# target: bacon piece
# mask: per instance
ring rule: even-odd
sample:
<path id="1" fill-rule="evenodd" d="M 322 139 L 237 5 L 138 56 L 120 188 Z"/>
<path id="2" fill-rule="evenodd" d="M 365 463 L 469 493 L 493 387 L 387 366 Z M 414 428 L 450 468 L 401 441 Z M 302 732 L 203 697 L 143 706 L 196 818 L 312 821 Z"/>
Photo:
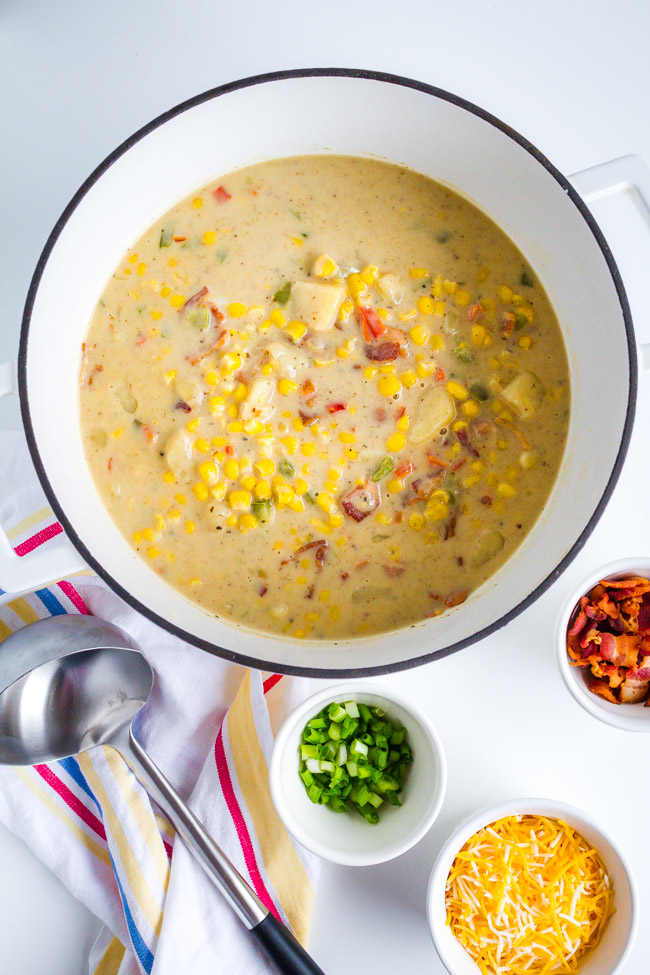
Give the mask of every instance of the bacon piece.
<path id="1" fill-rule="evenodd" d="M 516 321 L 514 313 L 506 311 L 502 313 L 502 321 L 501 330 L 504 337 L 508 337 L 513 333 Z"/>
<path id="2" fill-rule="evenodd" d="M 470 442 L 468 432 L 466 427 L 462 427 L 456 431 L 456 436 L 459 441 L 469 452 L 473 456 L 477 458 L 479 457 L 479 452 Z"/>
<path id="3" fill-rule="evenodd" d="M 403 565 L 393 563 L 395 564 L 388 564 L 383 566 L 384 570 L 389 577 L 397 577 L 403 574 L 406 567 Z"/>
<path id="4" fill-rule="evenodd" d="M 376 420 L 380 423 L 384 422 L 387 418 L 387 414 L 386 409 L 382 407 L 379 407 L 374 410 L 374 415 Z"/>
<path id="5" fill-rule="evenodd" d="M 109 474 L 112 470 L 113 462 L 113 457 L 108 458 L 107 467 Z"/>
<path id="6" fill-rule="evenodd" d="M 336 402 L 327 404 L 327 409 L 330 414 L 334 414 L 344 410 L 347 408 L 347 404 L 342 402 Z"/>
<path id="7" fill-rule="evenodd" d="M 189 298 L 186 301 L 178 310 L 181 313 L 188 308 L 204 304 L 203 299 L 210 295 L 207 286 L 205 286 Z"/>
<path id="8" fill-rule="evenodd" d="M 600 636 L 600 655 L 602 659 L 615 665 L 630 668 L 635 666 L 637 662 L 637 652 L 640 639 L 636 636 L 625 635 L 615 636 L 608 632 L 602 632 Z"/>
<path id="9" fill-rule="evenodd" d="M 302 385 L 300 390 L 301 394 L 307 397 L 312 396 L 315 392 L 315 386 L 311 379 L 307 379 Z"/>
<path id="10" fill-rule="evenodd" d="M 443 601 L 446 606 L 450 608 L 462 604 L 466 599 L 468 594 L 468 590 L 462 590 L 452 594 L 444 598 Z"/>
<path id="11" fill-rule="evenodd" d="M 436 382 L 440 383 L 446 380 L 446 374 L 442 368 L 438 366 L 435 371 L 434 378 Z"/>
<path id="12" fill-rule="evenodd" d="M 480 498 L 480 501 L 483 505 L 487 506 L 491 506 L 493 502 L 493 501 L 490 495 L 485 495 Z"/>
<path id="13" fill-rule="evenodd" d="M 521 444 L 524 450 L 530 450 L 530 443 L 521 431 L 507 419 L 500 417 L 496 419 L 496 423 L 506 427 L 515 435 Z"/>
<path id="14" fill-rule="evenodd" d="M 495 425 L 489 421 L 483 420 L 479 420 L 472 424 L 472 432 L 481 438 L 484 439 L 491 435 L 495 432 Z"/>
<path id="15" fill-rule="evenodd" d="M 176 242 L 183 242 L 187 240 L 187 236 L 175 235 L 173 235 L 173 240 Z"/>
<path id="16" fill-rule="evenodd" d="M 144 344 L 145 344 L 147 340 L 147 336 L 145 336 L 141 334 L 142 335 L 139 335 L 135 343 L 137 348 L 142 348 Z M 90 380 L 88 384 L 89 386 L 90 384 Z"/>
<path id="17" fill-rule="evenodd" d="M 595 621 L 599 622 L 607 618 L 605 612 L 587 603 L 584 608 L 586 616 Z"/>
<path id="18" fill-rule="evenodd" d="M 413 469 L 413 464 L 408 460 L 404 460 L 396 467 L 394 473 L 396 478 L 401 479 L 405 478 L 412 473 Z"/>
<path id="19" fill-rule="evenodd" d="M 450 467 L 450 463 L 431 453 L 427 449 L 426 453 L 427 461 L 432 465 L 437 466 L 441 468 L 446 468 Z"/>
<path id="20" fill-rule="evenodd" d="M 447 540 L 451 538 L 455 537 L 456 527 L 457 520 L 456 515 L 452 515 L 452 516 L 449 520 L 445 525 L 443 531 L 443 540 Z"/>
<path id="21" fill-rule="evenodd" d="M 384 341 L 375 346 L 371 345 L 366 345 L 364 350 L 367 358 L 372 361 L 379 362 L 389 362 L 393 361 L 399 356 L 401 345 L 397 342 Z"/>
<path id="22" fill-rule="evenodd" d="M 590 691 L 615 704 L 619 703 L 618 700 L 610 689 L 607 682 L 601 679 L 597 679 L 591 676 L 587 676 L 587 685 Z"/>
<path id="23" fill-rule="evenodd" d="M 318 418 L 318 413 L 311 414 L 307 414 L 301 409 L 299 409 L 299 415 L 302 421 L 305 426 L 309 426 L 315 422 Z"/>
<path id="24" fill-rule="evenodd" d="M 268 590 L 268 586 L 266 585 L 261 585 L 258 590 L 258 593 L 260 597 L 262 597 L 266 594 Z"/>
<path id="25" fill-rule="evenodd" d="M 438 473 L 430 473 L 422 476 L 414 480 L 411 484 L 413 490 L 417 497 L 416 500 L 426 500 L 439 483 L 442 477 L 442 471 Z"/>
<path id="26" fill-rule="evenodd" d="M 144 424 L 142 428 L 144 434 L 146 438 L 152 445 L 156 444 L 159 438 L 159 432 L 149 424 Z"/>
<path id="27" fill-rule="evenodd" d="M 468 318 L 470 322 L 474 322 L 483 320 L 484 314 L 484 307 L 479 303 L 473 305 L 469 307 L 468 312 Z"/>
<path id="28" fill-rule="evenodd" d="M 644 634 L 650 631 L 650 602 L 646 602 L 644 601 L 639 611 L 637 619 L 637 625 L 639 634 Z"/>
<path id="29" fill-rule="evenodd" d="M 379 506 L 380 502 L 380 492 L 379 485 L 367 479 L 363 485 L 356 487 L 343 498 L 341 503 L 342 507 L 346 514 L 356 522 L 360 522 Z"/>
<path id="30" fill-rule="evenodd" d="M 601 580 L 600 583 L 603 587 L 611 589 L 623 589 L 634 588 L 637 586 L 649 586 L 649 580 L 642 577 L 632 577 L 615 580 Z"/>
<path id="31" fill-rule="evenodd" d="M 573 626 L 568 631 L 568 636 L 577 636 L 582 632 L 587 624 L 587 618 L 585 610 L 581 609 L 577 616 Z"/>
<path id="32" fill-rule="evenodd" d="M 356 306 L 355 313 L 358 321 L 362 328 L 365 340 L 369 343 L 376 339 L 386 331 L 386 327 L 376 312 L 370 306 Z"/>
<path id="33" fill-rule="evenodd" d="M 191 407 L 185 401 L 179 400 L 175 405 L 174 409 L 180 409 L 186 414 L 191 412 Z"/>
<path id="34" fill-rule="evenodd" d="M 329 545 L 326 539 L 319 539 L 309 542 L 302 546 L 288 558 L 282 561 L 281 564 L 283 566 L 294 561 L 300 556 L 311 549 L 315 549 L 315 561 L 317 569 L 322 569 Z"/>
<path id="35" fill-rule="evenodd" d="M 212 195 L 216 202 L 221 205 L 225 203 L 232 198 L 230 193 L 227 191 L 223 185 L 221 185 L 212 191 Z"/>

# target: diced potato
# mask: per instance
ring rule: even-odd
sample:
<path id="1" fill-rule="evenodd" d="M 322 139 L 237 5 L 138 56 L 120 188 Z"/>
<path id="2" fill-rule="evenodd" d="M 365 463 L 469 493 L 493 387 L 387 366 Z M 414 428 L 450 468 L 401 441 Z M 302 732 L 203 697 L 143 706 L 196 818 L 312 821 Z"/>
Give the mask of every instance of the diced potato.
<path id="1" fill-rule="evenodd" d="M 409 441 L 414 444 L 421 444 L 431 439 L 444 427 L 449 426 L 455 415 L 455 407 L 454 400 L 443 386 L 435 386 L 426 390 L 422 395 L 415 411 L 415 418 L 408 434 Z"/>
<path id="2" fill-rule="evenodd" d="M 378 278 L 377 283 L 377 287 L 384 300 L 392 304 L 397 304 L 402 300 L 404 293 L 404 287 L 398 276 L 392 273 L 385 273 Z"/>
<path id="3" fill-rule="evenodd" d="M 340 305 L 345 296 L 345 290 L 342 285 L 307 282 L 294 282 L 291 293 L 292 305 L 292 319 L 303 321 L 308 327 L 318 331 L 325 331 L 331 328 L 336 320 Z"/>
<path id="4" fill-rule="evenodd" d="M 277 385 L 273 379 L 265 377 L 259 377 L 252 382 L 246 398 L 240 407 L 239 416 L 241 420 L 246 421 L 252 419 L 258 419 L 264 423 L 272 415 L 274 408 L 271 404 Z"/>
<path id="5" fill-rule="evenodd" d="M 118 399 L 121 405 L 128 414 L 133 414 L 137 408 L 137 400 L 133 394 L 130 385 L 125 383 L 118 389 L 117 393 Z"/>
<path id="6" fill-rule="evenodd" d="M 485 564 L 503 549 L 505 542 L 504 536 L 498 531 L 493 530 L 484 533 L 479 540 L 474 551 L 472 559 L 472 564 L 477 567 Z"/>
<path id="7" fill-rule="evenodd" d="M 187 478 L 192 471 L 193 463 L 193 438 L 187 430 L 181 429 L 172 435 L 168 442 L 164 453 L 165 459 L 170 469 L 176 477 L 182 480 Z"/>
<path id="8" fill-rule="evenodd" d="M 503 390 L 501 394 L 506 401 L 515 408 L 523 419 L 530 419 L 535 413 L 541 404 L 544 393 L 544 389 L 539 379 L 532 372 L 522 372 L 511 381 Z"/>
<path id="9" fill-rule="evenodd" d="M 203 397 L 203 391 L 199 382 L 195 379 L 191 377 L 178 377 L 175 381 L 175 390 L 180 399 L 192 407 L 196 407 L 201 404 Z"/>
<path id="10" fill-rule="evenodd" d="M 297 350 L 295 346 L 279 342 L 269 343 L 267 350 L 278 367 L 278 372 L 281 377 L 288 378 L 294 378 L 309 368 L 309 360 L 307 356 Z"/>

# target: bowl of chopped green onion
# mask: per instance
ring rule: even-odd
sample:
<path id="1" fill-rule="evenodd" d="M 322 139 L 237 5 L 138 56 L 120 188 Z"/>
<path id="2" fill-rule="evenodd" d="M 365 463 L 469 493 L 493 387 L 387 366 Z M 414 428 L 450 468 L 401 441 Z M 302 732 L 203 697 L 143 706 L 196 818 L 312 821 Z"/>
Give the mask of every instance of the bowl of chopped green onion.
<path id="1" fill-rule="evenodd" d="M 446 789 L 446 764 L 442 744 L 429 719 L 401 697 L 380 686 L 353 681 L 325 688 L 312 696 L 287 718 L 276 739 L 270 767 L 270 790 L 276 810 L 290 833 L 306 848 L 329 861 L 346 865 L 361 866 L 383 862 L 406 852 L 425 835 L 439 813 Z"/>

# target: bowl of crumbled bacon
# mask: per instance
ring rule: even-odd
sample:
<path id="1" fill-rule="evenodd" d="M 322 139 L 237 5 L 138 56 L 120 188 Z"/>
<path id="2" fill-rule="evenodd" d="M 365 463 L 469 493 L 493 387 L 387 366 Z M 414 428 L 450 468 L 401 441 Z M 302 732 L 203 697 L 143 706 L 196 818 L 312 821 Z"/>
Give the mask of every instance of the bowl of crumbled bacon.
<path id="1" fill-rule="evenodd" d="M 568 599 L 560 616 L 558 631 L 558 651 L 560 667 L 568 688 L 576 700 L 595 717 L 623 730 L 650 732 L 650 559 L 637 558 L 617 561 L 595 571 Z"/>

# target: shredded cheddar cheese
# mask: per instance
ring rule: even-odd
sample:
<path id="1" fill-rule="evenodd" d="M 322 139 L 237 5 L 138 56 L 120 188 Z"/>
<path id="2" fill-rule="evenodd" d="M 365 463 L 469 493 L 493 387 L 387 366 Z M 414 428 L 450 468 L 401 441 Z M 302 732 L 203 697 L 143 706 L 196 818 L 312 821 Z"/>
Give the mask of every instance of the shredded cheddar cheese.
<path id="1" fill-rule="evenodd" d="M 577 972 L 577 960 L 599 941 L 613 909 L 613 891 L 604 865 L 598 853 L 573 829 L 564 822 L 540 816 L 522 815 L 506 817 L 480 830 L 470 838 L 457 855 L 447 878 L 446 891 L 447 922 L 455 936 L 485 975 L 550 975 L 557 972 Z"/>

